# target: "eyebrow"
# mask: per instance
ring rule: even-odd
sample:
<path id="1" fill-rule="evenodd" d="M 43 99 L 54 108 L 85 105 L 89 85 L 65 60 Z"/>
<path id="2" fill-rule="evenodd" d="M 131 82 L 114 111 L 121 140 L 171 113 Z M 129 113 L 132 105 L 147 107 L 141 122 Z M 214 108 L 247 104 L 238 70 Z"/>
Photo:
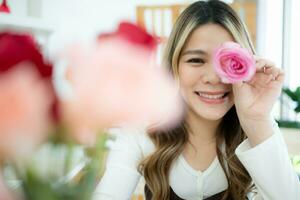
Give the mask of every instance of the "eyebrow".
<path id="1" fill-rule="evenodd" d="M 182 56 L 189 54 L 198 54 L 207 55 L 207 52 L 204 51 L 199 49 L 194 49 L 196 50 L 188 50 L 182 53 Z"/>

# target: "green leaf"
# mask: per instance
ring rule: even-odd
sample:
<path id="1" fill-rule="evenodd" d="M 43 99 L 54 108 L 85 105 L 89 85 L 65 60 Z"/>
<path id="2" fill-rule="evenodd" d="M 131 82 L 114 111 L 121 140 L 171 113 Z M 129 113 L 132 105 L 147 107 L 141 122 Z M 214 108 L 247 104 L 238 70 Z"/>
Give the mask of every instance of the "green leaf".
<path id="1" fill-rule="evenodd" d="M 300 87 L 297 87 L 296 92 L 295 90 L 295 95 L 296 95 L 299 102 L 300 102 Z"/>
<path id="2" fill-rule="evenodd" d="M 283 88 L 283 92 L 288 96 L 294 101 L 298 101 L 298 96 L 296 95 L 296 91 L 295 93 L 288 88 Z M 300 99 L 300 95 L 299 93 L 299 97 Z M 298 91 L 298 88 L 297 89 Z"/>
<path id="3" fill-rule="evenodd" d="M 23 182 L 23 187 L 26 198 L 26 200 L 42 200 L 40 199 L 47 200 L 59 200 L 57 196 L 53 190 L 52 189 L 51 185 L 47 182 L 40 179 L 35 173 L 35 172 L 29 169 L 25 175 Z"/>
<path id="4" fill-rule="evenodd" d="M 300 104 L 293 110 L 298 113 L 300 112 Z"/>

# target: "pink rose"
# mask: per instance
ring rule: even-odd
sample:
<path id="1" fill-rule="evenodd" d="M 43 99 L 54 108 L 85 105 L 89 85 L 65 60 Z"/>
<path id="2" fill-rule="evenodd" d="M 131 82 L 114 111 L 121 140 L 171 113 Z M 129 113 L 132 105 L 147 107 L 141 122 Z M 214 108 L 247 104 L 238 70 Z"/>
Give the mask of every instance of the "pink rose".
<path id="1" fill-rule="evenodd" d="M 227 42 L 222 45 L 215 51 L 213 59 L 214 67 L 216 72 L 224 83 L 235 83 L 241 81 L 248 81 L 252 78 L 256 71 L 255 60 L 252 53 L 246 49 L 242 48 L 238 43 L 232 42 Z"/>

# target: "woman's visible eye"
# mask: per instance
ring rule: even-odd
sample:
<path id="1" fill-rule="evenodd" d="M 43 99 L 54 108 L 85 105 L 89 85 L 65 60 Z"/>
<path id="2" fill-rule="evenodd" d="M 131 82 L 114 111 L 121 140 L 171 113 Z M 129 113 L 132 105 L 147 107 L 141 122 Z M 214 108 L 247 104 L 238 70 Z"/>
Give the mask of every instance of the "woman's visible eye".
<path id="1" fill-rule="evenodd" d="M 186 61 L 187 63 L 198 64 L 204 64 L 205 62 L 203 59 L 199 58 L 191 58 Z"/>

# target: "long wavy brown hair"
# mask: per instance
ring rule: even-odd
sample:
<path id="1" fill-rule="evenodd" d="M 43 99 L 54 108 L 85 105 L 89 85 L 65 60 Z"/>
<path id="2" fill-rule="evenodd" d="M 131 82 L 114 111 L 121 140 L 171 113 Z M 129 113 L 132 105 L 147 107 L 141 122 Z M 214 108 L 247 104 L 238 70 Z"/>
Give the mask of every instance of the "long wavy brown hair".
<path id="1" fill-rule="evenodd" d="M 178 80 L 178 64 L 181 52 L 187 40 L 193 31 L 200 26 L 210 23 L 221 25 L 232 35 L 235 41 L 255 54 L 255 51 L 246 27 L 233 9 L 227 4 L 217 0 L 211 0 L 209 1 L 199 1 L 192 4 L 184 10 L 177 20 L 175 24 L 165 49 L 164 60 L 164 65 L 168 67 L 176 80 Z M 157 147 L 154 152 L 141 161 L 139 168 L 145 179 L 147 185 L 152 194 L 152 200 L 170 200 L 169 172 L 172 164 L 183 151 L 184 147 L 188 141 L 188 128 L 184 120 L 178 126 L 170 130 L 161 131 L 157 134 L 149 133 L 150 138 Z M 228 190 L 223 194 L 223 199 L 231 199 L 238 200 L 245 199 L 248 192 L 253 188 L 252 179 L 235 154 L 235 149 L 246 137 L 239 122 L 235 107 L 234 105 L 225 115 L 222 120 L 217 129 L 217 155 L 221 165 L 226 175 L 228 184 Z M 221 150 L 222 144 L 225 144 L 225 152 Z"/>

